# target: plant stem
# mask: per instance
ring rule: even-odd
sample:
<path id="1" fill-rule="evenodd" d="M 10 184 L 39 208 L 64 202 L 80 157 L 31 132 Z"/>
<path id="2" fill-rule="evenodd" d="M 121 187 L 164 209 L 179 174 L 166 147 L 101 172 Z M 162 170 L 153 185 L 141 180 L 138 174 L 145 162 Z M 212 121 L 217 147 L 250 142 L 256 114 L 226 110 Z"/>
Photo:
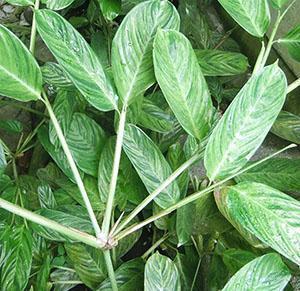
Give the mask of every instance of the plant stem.
<path id="1" fill-rule="evenodd" d="M 202 152 L 196 154 L 183 164 L 164 181 L 160 186 L 149 195 L 131 212 L 119 226 L 116 230 L 113 235 L 115 235 L 119 233 L 124 227 L 128 225 L 133 218 L 139 213 L 156 197 L 169 185 L 181 174 L 198 160 L 203 157 L 204 150 L 202 150 Z"/>
<path id="2" fill-rule="evenodd" d="M 289 85 L 287 89 L 287 93 L 290 93 L 291 92 L 300 86 L 300 78 L 298 79 Z"/>
<path id="3" fill-rule="evenodd" d="M 71 169 L 80 192 L 84 201 L 86 207 L 92 224 L 97 238 L 104 240 L 100 227 L 98 223 L 91 204 L 87 193 L 84 186 L 83 182 L 74 160 L 63 133 L 58 121 L 54 113 L 50 103 L 45 93 L 43 93 L 43 97 L 42 101 L 43 101 L 48 111 L 51 120 L 53 124 L 62 147 L 64 152 L 66 156 Z"/>
<path id="4" fill-rule="evenodd" d="M 260 70 L 262 61 L 263 58 L 266 50 L 264 42 L 262 40 L 262 46 L 259 54 L 254 68 L 252 74 L 254 75 Z"/>
<path id="5" fill-rule="evenodd" d="M 33 212 L 9 202 L 1 198 L 0 199 L 0 207 L 8 211 L 24 218 L 28 220 L 43 226 L 58 232 L 61 234 L 65 235 L 74 240 L 79 241 L 96 248 L 103 248 L 104 246 L 103 242 L 95 237 L 83 232 L 73 228 L 64 226 L 60 224 L 55 221 L 51 220 Z"/>
<path id="6" fill-rule="evenodd" d="M 114 272 L 114 270 L 109 250 L 106 250 L 103 252 L 105 260 L 108 273 L 110 279 L 111 285 L 113 291 L 118 291 L 118 289 L 117 284 Z"/>
<path id="7" fill-rule="evenodd" d="M 40 0 L 35 0 L 34 11 L 32 23 L 31 33 L 30 40 L 30 45 L 29 49 L 32 54 L 33 56 L 35 51 L 36 34 L 36 26 L 35 11 L 39 9 Z"/>
<path id="8" fill-rule="evenodd" d="M 111 219 L 114 199 L 117 182 L 118 175 L 121 156 L 123 140 L 125 128 L 126 118 L 126 105 L 124 105 L 120 114 L 116 143 L 115 148 L 114 160 L 113 165 L 111 178 L 105 213 L 102 226 L 103 232 L 103 234 L 106 239 L 108 238 Z"/>
<path id="9" fill-rule="evenodd" d="M 288 146 L 261 160 L 254 163 L 247 167 L 246 167 L 237 173 L 230 176 L 225 179 L 218 182 L 212 185 L 201 191 L 195 193 L 187 197 L 170 207 L 158 213 L 139 223 L 135 224 L 121 232 L 113 238 L 117 241 L 123 238 L 137 230 L 154 221 L 164 216 L 165 216 L 183 206 L 207 195 L 217 187 L 221 186 L 226 182 L 239 175 L 251 169 L 275 156 L 288 149 L 296 147 L 298 145 L 292 144 Z"/>
<path id="10" fill-rule="evenodd" d="M 146 260 L 149 255 L 158 247 L 169 237 L 169 234 L 166 234 L 163 236 L 157 241 L 142 255 L 142 259 L 145 260 Z"/>

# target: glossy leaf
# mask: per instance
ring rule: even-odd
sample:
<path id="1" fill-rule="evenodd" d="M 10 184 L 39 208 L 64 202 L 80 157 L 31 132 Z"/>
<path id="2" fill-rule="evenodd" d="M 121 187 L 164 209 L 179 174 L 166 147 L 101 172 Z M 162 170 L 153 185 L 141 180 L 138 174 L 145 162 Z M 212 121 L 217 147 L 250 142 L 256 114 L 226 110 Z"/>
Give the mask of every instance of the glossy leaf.
<path id="1" fill-rule="evenodd" d="M 42 38 L 59 63 L 78 89 L 92 106 L 103 111 L 108 111 L 117 108 L 117 97 L 113 85 L 104 71 L 99 60 L 93 51 L 84 39 L 65 19 L 55 12 L 48 10 L 40 10 L 36 12 L 37 29 Z"/>
<path id="2" fill-rule="evenodd" d="M 240 53 L 232 52 L 217 50 L 195 50 L 198 62 L 201 68 L 202 73 L 206 76 L 226 76 L 237 75 L 245 72 L 249 65 L 247 57 Z"/>
<path id="3" fill-rule="evenodd" d="M 172 260 L 165 256 L 161 255 L 157 252 L 150 257 L 146 262 L 144 280 L 144 290 L 147 291 L 159 290 L 164 291 L 162 290 L 169 291 L 180 291 L 181 289 L 179 275 L 179 273 L 176 266 Z"/>
<path id="4" fill-rule="evenodd" d="M 103 15 L 107 20 L 111 21 L 118 16 L 118 15 L 121 11 L 121 0 L 99 0 L 100 4 L 100 7 Z"/>
<path id="5" fill-rule="evenodd" d="M 13 133 L 21 133 L 23 130 L 23 126 L 21 122 L 17 120 L 0 120 L 0 129 L 2 129 L 8 132 Z"/>
<path id="6" fill-rule="evenodd" d="M 122 22 L 113 40 L 112 49 L 112 68 L 114 77 L 118 91 L 123 103 L 127 103 L 131 101 L 135 98 L 143 94 L 151 85 L 155 83 L 155 79 L 153 69 L 152 50 L 153 40 L 158 28 L 166 28 L 179 29 L 179 16 L 174 6 L 168 1 L 153 0 L 144 2 L 138 5 L 128 13 Z"/>
<path id="7" fill-rule="evenodd" d="M 275 122 L 272 127 L 271 132 L 280 137 L 286 140 L 291 141 L 295 143 L 300 144 L 300 116 L 294 114 L 286 111 L 281 111 Z"/>
<path id="8" fill-rule="evenodd" d="M 12 5 L 21 6 L 34 6 L 34 1 L 28 0 L 10 0 L 6 1 L 6 2 Z"/>
<path id="9" fill-rule="evenodd" d="M 55 86 L 59 88 L 70 89 L 74 88 L 74 86 L 72 82 L 68 77 L 59 64 L 52 62 L 47 62 L 46 64 L 41 67 L 42 77 L 43 75 L 43 81 L 48 84 L 51 85 Z"/>
<path id="10" fill-rule="evenodd" d="M 259 165 L 240 175 L 235 178 L 236 181 L 241 182 L 245 181 L 262 183 L 282 191 L 300 191 L 300 159 L 294 159 L 274 158 L 276 159 L 271 159 Z"/>
<path id="11" fill-rule="evenodd" d="M 170 30 L 159 30 L 155 38 L 154 45 L 154 65 L 156 78 L 165 97 L 168 103 L 182 127 L 191 135 L 200 139 L 204 137 L 209 129 L 211 124 L 212 115 L 214 110 L 207 85 L 202 73 L 196 57 L 191 45 L 186 37 L 182 34 L 176 31 Z"/>
<path id="12" fill-rule="evenodd" d="M 283 7 L 289 0 L 271 0 L 272 4 L 277 8 L 279 9 Z"/>
<path id="13" fill-rule="evenodd" d="M 68 207 L 63 207 L 55 209 L 50 209 L 44 208 L 36 212 L 45 217 L 55 221 L 65 226 L 74 228 L 87 233 L 93 234 L 93 229 L 88 216 L 84 208 L 80 206 L 74 206 L 68 205 Z M 37 224 L 32 224 L 32 229 L 36 232 L 41 236 L 47 239 L 52 241 L 67 242 L 74 242 L 74 241 L 60 233 Z M 73 208 L 78 213 L 70 212 Z"/>
<path id="14" fill-rule="evenodd" d="M 103 149 L 106 139 L 105 133 L 101 127 L 92 119 L 86 115 L 81 113 L 75 113 L 72 118 L 69 129 L 66 136 L 67 142 L 69 146 L 73 156 L 79 168 L 86 173 L 94 177 L 97 177 L 100 154 Z"/>
<path id="15" fill-rule="evenodd" d="M 124 263 L 115 271 L 115 275 L 117 283 L 118 289 L 120 291 L 136 291 L 143 290 L 143 281 L 144 267 L 144 263 L 141 258 L 137 258 Z M 103 281 L 97 291 L 111 291 L 112 289 L 110 281 L 108 277 L 107 279 Z"/>
<path id="16" fill-rule="evenodd" d="M 246 265 L 235 274 L 221 291 L 231 291 L 254 290 L 263 290 L 274 291 L 283 290 L 289 281 L 291 277 L 288 268 L 284 264 L 278 254 L 272 253 L 260 257 L 252 261 Z"/>
<path id="17" fill-rule="evenodd" d="M 215 197 L 218 207 L 221 212 L 240 233 L 247 232 L 255 236 L 261 241 L 274 249 L 297 264 L 300 264 L 300 202 L 293 198 L 277 190 L 263 184 L 251 182 L 244 182 L 237 185 L 223 188 L 220 192 L 215 192 Z"/>
<path id="18" fill-rule="evenodd" d="M 94 290 L 107 276 L 104 258 L 103 254 L 101 250 L 86 245 L 80 244 L 65 244 L 65 248 L 68 256 L 72 263 L 78 275 L 83 282 L 90 288 Z"/>
<path id="19" fill-rule="evenodd" d="M 51 273 L 50 277 L 52 282 L 54 286 L 54 291 L 66 291 L 70 290 L 75 286 L 81 283 L 82 283 L 75 270 L 71 268 L 66 268 L 62 269 L 57 269 Z"/>
<path id="20" fill-rule="evenodd" d="M 52 10 L 61 10 L 68 7 L 69 6 L 75 1 L 73 0 L 46 0 L 46 4 L 47 8 L 51 9 Z"/>
<path id="21" fill-rule="evenodd" d="M 5 232 L 4 236 L 2 236 L 1 240 L 3 243 L 1 258 L 1 289 L 3 290 L 20 291 L 25 290 L 29 278 L 32 260 L 32 237 L 30 231 L 23 226 L 11 228 Z"/>
<path id="22" fill-rule="evenodd" d="M 39 199 L 40 203 L 42 208 L 47 208 L 51 209 L 56 207 L 57 203 L 54 196 L 52 191 L 49 185 L 48 184 L 44 184 L 44 185 L 39 186 L 37 190 L 38 191 Z"/>
<path id="23" fill-rule="evenodd" d="M 223 7 L 231 16 L 234 20 L 248 32 L 254 36 L 259 37 L 263 37 L 268 29 L 270 22 L 270 13 L 268 4 L 266 0 L 254 0 L 250 1 L 246 0 L 218 0 Z"/>
<path id="24" fill-rule="evenodd" d="M 150 100 L 144 99 L 143 101 L 141 110 L 142 110 L 141 114 L 139 114 L 138 119 L 138 124 L 143 127 L 150 129 L 157 132 L 167 132 L 171 130 L 174 124 L 174 117 L 157 106 L 152 102 Z"/>
<path id="25" fill-rule="evenodd" d="M 286 36 L 278 40 L 279 43 L 283 43 L 288 49 L 290 54 L 296 61 L 300 62 L 300 25 L 298 25 L 298 26 L 291 30 Z"/>
<path id="26" fill-rule="evenodd" d="M 210 180 L 221 179 L 237 172 L 242 168 L 253 155 L 263 141 L 275 120 L 281 109 L 285 100 L 287 88 L 287 83 L 285 75 L 276 63 L 272 65 L 264 68 L 260 73 L 253 76 L 251 78 L 241 90 L 230 105 L 223 116 L 214 129 L 209 139 L 205 152 L 205 157 L 204 161 L 208 176 Z"/>
<path id="27" fill-rule="evenodd" d="M 21 101 L 27 101 L 36 100 L 40 98 L 42 87 L 42 79 L 40 70 L 38 65 L 34 58 L 25 46 L 15 35 L 2 25 L 0 25 L 0 84 L 1 82 L 0 94 Z"/>
<path id="28" fill-rule="evenodd" d="M 123 148 L 147 189 L 149 193 L 153 192 L 164 180 L 172 174 L 172 170 L 159 149 L 154 143 L 144 132 L 134 125 L 127 125 L 125 130 Z M 160 207 L 165 208 L 172 205 L 177 202 L 180 197 L 180 191 L 176 182 L 173 182 L 155 198 L 155 201 Z"/>

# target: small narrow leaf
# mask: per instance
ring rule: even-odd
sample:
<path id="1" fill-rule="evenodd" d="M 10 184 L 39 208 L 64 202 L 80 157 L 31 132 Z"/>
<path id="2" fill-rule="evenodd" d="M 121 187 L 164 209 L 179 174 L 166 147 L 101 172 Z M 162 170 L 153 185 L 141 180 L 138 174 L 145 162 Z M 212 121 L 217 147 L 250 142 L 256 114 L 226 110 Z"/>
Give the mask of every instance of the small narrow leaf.
<path id="1" fill-rule="evenodd" d="M 263 184 L 251 182 L 242 182 L 240 184 L 223 188 L 220 192 L 215 192 L 215 197 L 219 210 L 242 235 L 246 232 L 256 237 L 261 241 L 292 261 L 299 265 L 300 263 L 300 202 L 293 198 L 277 190 Z"/>
<path id="2" fill-rule="evenodd" d="M 300 191 L 300 159 L 290 159 L 276 158 L 274 159 L 270 159 L 267 161 L 236 177 L 235 180 L 239 182 L 247 181 L 250 182 L 256 182 L 265 184 L 279 190 L 284 191 Z"/>
<path id="3" fill-rule="evenodd" d="M 272 127 L 271 132 L 280 137 L 284 139 L 295 143 L 300 144 L 300 116 L 294 114 L 286 111 L 281 111 Z"/>
<path id="4" fill-rule="evenodd" d="M 144 290 L 147 291 L 159 290 L 164 291 L 180 291 L 181 289 L 180 282 L 179 273 L 176 266 L 172 260 L 165 256 L 158 254 L 160 253 L 156 253 L 150 257 L 147 261 L 145 268 L 144 283 Z"/>
<path id="5" fill-rule="evenodd" d="M 0 94 L 21 101 L 27 101 L 36 100 L 40 98 L 42 87 L 42 76 L 38 65 L 34 58 L 25 46 L 15 35 L 2 25 L 0 25 L 0 81 L 1 85 L 0 90 Z"/>
<path id="6" fill-rule="evenodd" d="M 25 290 L 29 278 L 32 260 L 32 237 L 30 231 L 23 226 L 11 228 L 5 232 L 1 239 L 1 243 L 3 243 L 2 249 L 1 260 L 1 289 L 3 290 L 20 291 Z"/>
<path id="7" fill-rule="evenodd" d="M 263 37 L 267 30 L 269 26 L 270 22 L 270 13 L 268 4 L 266 0 L 218 0 L 223 7 L 231 16 L 234 20 L 248 32 L 254 36 L 259 37 Z"/>
<path id="8" fill-rule="evenodd" d="M 195 50 L 198 62 L 201 68 L 202 73 L 206 76 L 226 76 L 237 75 L 245 72 L 249 65 L 247 57 L 240 53 L 224 51 L 216 50 Z"/>
<path id="9" fill-rule="evenodd" d="M 100 4 L 100 7 L 103 15 L 107 20 L 111 21 L 116 18 L 121 11 L 121 0 L 99 0 Z"/>
<path id="10" fill-rule="evenodd" d="M 221 291 L 229 291 L 252 290 L 263 290 L 274 291 L 283 290 L 289 281 L 291 277 L 290 273 L 288 269 L 284 264 L 278 254 L 272 253 L 260 257 L 252 261 L 246 265 L 235 274 Z"/>
<path id="11" fill-rule="evenodd" d="M 128 13 L 122 22 L 113 40 L 112 49 L 112 69 L 118 92 L 123 103 L 127 103 L 137 97 L 142 95 L 151 85 L 155 83 L 155 79 L 153 69 L 152 50 L 153 40 L 158 28 L 166 28 L 179 29 L 179 16 L 174 6 L 169 2 L 165 0 L 163 1 L 156 0 L 144 2 L 138 5 Z"/>
<path id="12" fill-rule="evenodd" d="M 235 173 L 241 169 L 253 155 L 263 141 L 275 120 L 281 109 L 285 100 L 287 88 L 287 82 L 284 74 L 277 64 L 272 65 L 264 68 L 259 74 L 252 76 L 230 105 L 223 116 L 214 129 L 209 139 L 205 152 L 205 157 L 204 162 L 208 177 L 212 180 L 224 178 Z"/>
<path id="13" fill-rule="evenodd" d="M 194 52 L 190 43 L 186 37 L 179 32 L 172 30 L 159 30 L 155 38 L 154 45 L 154 64 L 156 77 L 162 91 L 169 105 L 183 128 L 191 135 L 199 139 L 205 136 L 211 125 L 212 115 L 214 111 L 208 88 Z"/>
<path id="14" fill-rule="evenodd" d="M 299 25 L 293 29 L 283 38 L 279 39 L 278 43 L 283 43 L 288 49 L 290 54 L 296 61 L 300 62 L 300 25 Z"/>
<path id="15" fill-rule="evenodd" d="M 103 69 L 99 60 L 94 52 L 80 34 L 74 29 L 72 25 L 65 20 L 61 15 L 49 10 L 38 10 L 35 14 L 39 33 L 46 44 L 57 60 L 74 84 L 91 105 L 100 110 L 107 111 L 117 108 L 117 96 L 114 87 Z"/>
<path id="16" fill-rule="evenodd" d="M 123 147 L 126 154 L 135 168 L 141 179 L 145 185 L 149 193 L 153 192 L 162 182 L 172 174 L 172 171 L 169 165 L 159 149 L 149 137 L 144 132 L 134 125 L 127 125 L 125 130 Z M 160 207 L 165 208 L 177 202 L 180 197 L 180 191 L 176 182 L 173 182 L 155 198 L 155 201 Z"/>

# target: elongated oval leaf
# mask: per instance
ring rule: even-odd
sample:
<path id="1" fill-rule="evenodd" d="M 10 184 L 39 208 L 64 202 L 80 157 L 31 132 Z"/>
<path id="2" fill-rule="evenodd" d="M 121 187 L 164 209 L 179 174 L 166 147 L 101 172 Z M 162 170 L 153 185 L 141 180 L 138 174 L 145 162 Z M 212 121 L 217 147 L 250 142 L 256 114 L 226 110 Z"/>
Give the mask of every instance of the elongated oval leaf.
<path id="1" fill-rule="evenodd" d="M 222 290 L 223 291 L 230 291 L 253 290 L 261 290 L 276 291 L 283 290 L 289 281 L 291 277 L 291 275 L 288 269 L 284 264 L 278 254 L 272 253 L 260 257 L 251 261 L 247 264 L 234 275 Z"/>
<path id="2" fill-rule="evenodd" d="M 11 32 L 0 24 L 0 94 L 9 97 L 22 101 L 26 101 L 37 100 L 40 96 L 42 88 L 42 79 L 40 70 L 38 65 L 34 58 L 22 42 Z"/>
<path id="3" fill-rule="evenodd" d="M 77 274 L 84 283 L 91 289 L 95 290 L 98 286 L 107 276 L 104 258 L 102 251 L 98 249 L 85 245 L 76 243 L 77 244 L 72 244 L 68 243 L 64 245 L 69 258 L 73 264 Z"/>
<path id="4" fill-rule="evenodd" d="M 7 3 L 18 6 L 32 6 L 34 5 L 34 1 L 28 0 L 10 0 L 6 1 Z"/>
<path id="5" fill-rule="evenodd" d="M 154 64 L 156 77 L 162 91 L 173 112 L 184 129 L 191 135 L 200 139 L 205 135 L 210 127 L 213 111 L 212 103 L 207 85 L 191 45 L 187 38 L 179 32 L 171 30 L 159 30 L 155 38 L 154 47 Z"/>
<path id="6" fill-rule="evenodd" d="M 87 100 L 92 105 L 96 108 L 103 111 L 107 111 L 118 108 L 116 103 L 117 97 L 113 85 L 103 69 L 101 64 L 94 52 L 89 46 L 82 36 L 75 30 L 71 24 L 58 14 L 49 10 L 38 10 L 36 13 L 37 28 L 39 33 L 46 44 L 57 60 L 74 84 Z"/>
<path id="7" fill-rule="evenodd" d="M 284 74 L 277 64 L 272 65 L 264 68 L 259 74 L 252 76 L 233 101 L 213 131 L 205 151 L 205 157 L 204 161 L 208 176 L 211 180 L 220 179 L 235 173 L 243 167 L 261 144 L 267 134 L 280 111 L 285 100 L 287 88 L 287 82 Z"/>
<path id="8" fill-rule="evenodd" d="M 137 258 L 123 263 L 115 272 L 116 279 L 119 290 L 125 291 L 142 290 L 143 290 L 143 282 L 144 264 L 143 260 L 141 258 Z M 108 278 L 102 282 L 98 290 L 96 291 L 111 291 L 112 289 L 110 280 Z"/>
<path id="9" fill-rule="evenodd" d="M 294 114 L 286 111 L 281 111 L 272 127 L 271 132 L 280 137 L 286 140 L 291 141 L 295 143 L 300 144 L 300 116 Z"/>
<path id="10" fill-rule="evenodd" d="M 144 132 L 134 125 L 127 125 L 125 130 L 123 148 L 126 154 L 135 168 L 140 177 L 147 189 L 149 193 L 153 192 L 164 180 L 172 174 L 172 171 L 169 165 L 159 149 L 149 137 Z M 165 208 L 172 205 L 177 202 L 180 197 L 180 191 L 176 182 L 173 182 L 155 198 L 155 201 L 160 207 Z"/>
<path id="11" fill-rule="evenodd" d="M 247 181 L 250 182 L 256 182 L 265 184 L 279 190 L 284 191 L 300 191 L 300 159 L 289 159 L 277 158 L 275 159 L 270 159 L 267 161 L 236 177 L 235 180 L 239 182 Z"/>
<path id="12" fill-rule="evenodd" d="M 4 236 L 1 237 L 1 243 L 3 243 L 2 250 L 1 259 L 1 290 L 21 291 L 25 289 L 29 279 L 30 272 L 32 260 L 32 237 L 30 231 L 23 226 L 18 227 L 14 227 L 10 229 L 5 232 Z"/>
<path id="13" fill-rule="evenodd" d="M 55 221 L 65 226 L 77 229 L 77 230 L 88 233 L 93 234 L 93 229 L 88 216 L 84 208 L 80 206 L 68 205 L 68 207 L 62 207 L 55 209 L 50 209 L 44 208 L 36 212 L 45 217 Z M 75 242 L 72 240 L 68 237 L 55 231 L 42 226 L 37 224 L 32 224 L 32 229 L 36 232 L 41 236 L 47 239 L 52 241 L 65 242 Z M 76 217 L 75 211 L 79 214 Z"/>
<path id="14" fill-rule="evenodd" d="M 106 139 L 105 133 L 101 127 L 92 119 L 86 115 L 81 113 L 75 113 L 70 124 L 70 127 L 66 137 L 68 144 L 76 162 L 79 168 L 86 173 L 92 176 L 97 177 L 100 154 L 104 146 Z"/>
<path id="15" fill-rule="evenodd" d="M 159 290 L 164 291 L 180 291 L 181 289 L 179 275 L 179 273 L 175 264 L 172 260 L 165 256 L 158 254 L 160 253 L 156 253 L 150 257 L 147 261 L 145 268 L 144 285 L 144 290 L 147 291 Z"/>
<path id="16" fill-rule="evenodd" d="M 74 1 L 75 0 L 46 0 L 47 9 L 48 8 L 52 10 L 60 10 L 65 8 L 71 5 Z"/>
<path id="17" fill-rule="evenodd" d="M 283 38 L 282 38 L 277 42 L 282 43 L 288 48 L 288 49 L 291 56 L 296 60 L 300 62 L 300 25 L 299 25 L 293 29 Z"/>
<path id="18" fill-rule="evenodd" d="M 268 4 L 266 0 L 218 0 L 223 7 L 231 16 L 234 20 L 248 32 L 254 36 L 259 37 L 263 37 L 267 30 L 269 26 L 270 22 L 270 13 Z"/>
<path id="19" fill-rule="evenodd" d="M 249 65 L 247 57 L 240 53 L 223 51 L 217 50 L 195 50 L 196 55 L 202 72 L 205 76 L 228 76 L 240 74 L 245 72 Z"/>
<path id="20" fill-rule="evenodd" d="M 122 22 L 113 40 L 112 49 L 112 67 L 114 77 L 120 98 L 126 103 L 144 93 L 155 81 L 153 69 L 152 50 L 153 40 L 158 27 L 165 28 L 179 29 L 179 16 L 174 6 L 169 2 L 165 0 L 163 1 L 155 0 L 141 3 L 129 12 Z"/>
<path id="21" fill-rule="evenodd" d="M 261 241 L 274 249 L 295 263 L 300 265 L 300 202 L 289 196 L 275 189 L 260 183 L 248 182 L 244 182 L 237 185 L 223 188 L 220 192 L 215 192 L 215 197 L 218 207 L 221 212 L 231 223 L 236 229 L 242 233 L 245 231 L 255 236 Z"/>

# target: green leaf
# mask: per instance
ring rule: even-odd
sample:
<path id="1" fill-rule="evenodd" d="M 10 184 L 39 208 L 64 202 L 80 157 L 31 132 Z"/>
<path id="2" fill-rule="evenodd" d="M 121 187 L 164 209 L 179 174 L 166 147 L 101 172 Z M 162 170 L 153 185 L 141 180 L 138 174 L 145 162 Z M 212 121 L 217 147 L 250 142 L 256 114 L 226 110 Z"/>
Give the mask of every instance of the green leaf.
<path id="1" fill-rule="evenodd" d="M 202 72 L 206 76 L 227 76 L 236 75 L 244 73 L 247 69 L 249 65 L 247 57 L 240 53 L 232 52 L 217 50 L 195 50 L 195 53 Z"/>
<path id="2" fill-rule="evenodd" d="M 75 181 L 74 177 L 66 157 L 61 147 L 56 149 L 54 145 L 52 145 L 49 139 L 48 130 L 45 126 L 42 126 L 38 131 L 38 138 L 44 148 L 49 154 L 51 157 L 63 172 L 63 173 L 73 181 Z M 83 174 L 81 171 L 81 176 L 83 176 Z"/>
<path id="3" fill-rule="evenodd" d="M 262 163 L 246 172 L 238 176 L 234 179 L 238 182 L 245 182 L 243 181 L 262 183 L 282 191 L 300 191 L 300 159 L 292 159 L 277 158 L 273 159 L 270 159 L 263 163 Z"/>
<path id="4" fill-rule="evenodd" d="M 133 125 L 127 125 L 125 130 L 123 148 L 147 189 L 149 193 L 153 192 L 162 182 L 172 174 L 172 170 L 161 152 L 151 139 L 140 129 Z M 160 207 L 165 208 L 172 205 L 178 201 L 180 197 L 180 191 L 176 182 L 173 182 L 154 199 L 155 201 Z"/>
<path id="5" fill-rule="evenodd" d="M 239 249 L 226 249 L 222 254 L 222 258 L 224 263 L 230 272 L 231 274 L 235 274 L 236 272 L 246 264 L 255 259 L 257 256 L 251 252 Z"/>
<path id="6" fill-rule="evenodd" d="M 111 21 L 117 17 L 121 11 L 121 0 L 98 0 L 100 3 L 100 7 L 103 15 L 107 20 Z"/>
<path id="7" fill-rule="evenodd" d="M 71 5 L 74 1 L 75 0 L 45 0 L 47 8 L 51 9 L 52 10 L 61 10 Z"/>
<path id="8" fill-rule="evenodd" d="M 51 285 L 50 287 L 48 281 L 51 269 L 51 264 L 52 256 L 48 253 L 46 253 L 43 258 L 43 262 L 38 271 L 36 282 L 36 284 L 35 285 L 37 290 L 50 291 L 51 289 Z"/>
<path id="9" fill-rule="evenodd" d="M 34 6 L 34 1 L 28 0 L 10 0 L 6 1 L 6 2 L 12 5 L 21 6 Z"/>
<path id="10" fill-rule="evenodd" d="M 42 77 L 43 75 L 43 81 L 48 84 L 51 85 L 55 86 L 59 88 L 69 89 L 73 89 L 74 87 L 73 83 L 72 82 L 68 77 L 59 64 L 52 62 L 47 62 L 46 64 L 41 67 Z"/>
<path id="11" fill-rule="evenodd" d="M 272 4 L 277 8 L 279 9 L 283 7 L 289 0 L 271 0 Z"/>
<path id="12" fill-rule="evenodd" d="M 191 135 L 199 139 L 205 136 L 211 125 L 212 115 L 214 111 L 208 88 L 194 52 L 190 43 L 186 37 L 179 32 L 171 30 L 159 30 L 155 38 L 154 45 L 154 65 L 156 78 L 165 97 L 176 117 L 184 129 Z"/>
<path id="13" fill-rule="evenodd" d="M 294 114 L 286 111 L 281 111 L 272 127 L 271 132 L 280 137 L 286 140 L 291 141 L 295 143 L 300 144 L 300 116 Z"/>
<path id="14" fill-rule="evenodd" d="M 247 232 L 256 237 L 261 241 L 274 249 L 295 263 L 300 265 L 300 202 L 289 196 L 277 190 L 263 184 L 251 182 L 244 182 L 237 185 L 223 188 L 220 192 L 215 192 L 215 197 L 218 207 L 221 212 L 240 233 Z"/>
<path id="15" fill-rule="evenodd" d="M 29 278 L 32 260 L 32 237 L 30 231 L 23 226 L 13 227 L 7 230 L 1 240 L 3 243 L 1 265 L 1 290 L 20 291 L 25 290 Z"/>
<path id="16" fill-rule="evenodd" d="M 163 110 L 151 101 L 147 99 L 144 99 L 142 105 L 142 110 L 141 114 L 139 114 L 137 123 L 141 126 L 152 130 L 158 132 L 167 132 L 171 130 L 172 130 L 174 123 L 174 117 L 172 116 L 168 113 Z"/>
<path id="17" fill-rule="evenodd" d="M 143 290 L 143 283 L 144 263 L 141 258 L 137 258 L 124 263 L 115 271 L 115 275 L 117 283 L 118 289 L 120 291 L 136 291 Z M 112 289 L 110 280 L 108 278 L 102 282 L 98 290 L 99 291 L 111 291 Z"/>
<path id="18" fill-rule="evenodd" d="M 300 25 L 299 25 L 293 29 L 284 37 L 278 40 L 279 43 L 282 43 L 287 47 L 290 54 L 296 61 L 300 62 Z"/>
<path id="19" fill-rule="evenodd" d="M 83 232 L 93 234 L 93 229 L 86 211 L 83 207 L 79 206 L 75 206 L 67 205 L 69 206 L 62 207 L 62 206 L 56 209 L 50 209 L 44 208 L 37 211 L 37 213 L 47 218 L 55 221 L 65 226 L 69 227 L 74 228 Z M 32 229 L 41 236 L 51 241 L 66 242 L 75 242 L 68 237 L 55 231 L 42 226 L 37 224 L 32 224 Z"/>
<path id="20" fill-rule="evenodd" d="M 246 265 L 235 274 L 221 291 L 229 291 L 252 290 L 263 290 L 274 291 L 283 290 L 289 281 L 291 277 L 288 268 L 284 264 L 278 254 L 272 253 L 260 257 L 252 261 Z"/>
<path id="21" fill-rule="evenodd" d="M 128 13 L 122 22 L 113 40 L 112 47 L 112 68 L 114 77 L 118 91 L 123 103 L 127 104 L 135 98 L 141 96 L 151 85 L 155 83 L 155 79 L 153 69 L 152 50 L 153 40 L 158 28 L 168 28 L 179 29 L 179 16 L 174 6 L 168 1 L 153 0 L 144 2 L 138 5 Z"/>
<path id="22" fill-rule="evenodd" d="M 181 289 L 179 275 L 179 273 L 176 266 L 172 260 L 165 256 L 161 255 L 157 252 L 150 257 L 146 262 L 144 280 L 144 290 L 147 291 L 159 290 L 164 291 L 162 290 L 169 291 L 180 291 Z"/>
<path id="23" fill-rule="evenodd" d="M 263 141 L 280 111 L 285 100 L 287 88 L 287 83 L 285 75 L 275 62 L 273 65 L 266 67 L 250 79 L 235 98 L 228 108 L 223 116 L 214 129 L 209 139 L 205 152 L 204 162 L 207 174 L 211 181 L 216 179 L 220 179 L 236 173 L 242 168 L 253 155 Z"/>
<path id="24" fill-rule="evenodd" d="M 0 25 L 0 84 L 1 82 L 0 94 L 21 101 L 27 101 L 36 100 L 40 98 L 42 87 L 42 76 L 38 65 L 34 58 L 25 46 L 15 35 L 2 25 Z"/>
<path id="25" fill-rule="evenodd" d="M 56 207 L 57 203 L 54 196 L 52 191 L 49 185 L 48 184 L 44 184 L 44 185 L 39 186 L 37 190 L 38 191 L 39 199 L 40 203 L 42 208 L 47 208 L 51 209 Z"/>
<path id="26" fill-rule="evenodd" d="M 246 0 L 218 0 L 223 7 L 238 24 L 243 27 L 246 31 L 254 36 L 259 37 L 263 37 L 267 31 L 270 23 L 270 13 L 268 4 L 266 0 L 254 0 L 250 1 Z"/>
<path id="27" fill-rule="evenodd" d="M 68 256 L 72 263 L 78 275 L 85 285 L 92 289 L 96 289 L 101 282 L 107 277 L 107 273 L 105 265 L 105 262 L 103 254 L 101 250 L 86 245 L 80 244 L 69 244 L 69 243 L 64 245 Z"/>
<path id="28" fill-rule="evenodd" d="M 103 130 L 94 120 L 90 118 L 86 115 L 81 113 L 75 113 L 72 118 L 69 130 L 66 136 L 67 142 L 69 146 L 73 156 L 79 168 L 84 172 L 94 177 L 97 177 L 99 161 L 101 152 L 104 146 L 106 140 L 106 136 Z"/>
<path id="29" fill-rule="evenodd" d="M 23 131 L 23 127 L 22 123 L 17 120 L 0 120 L 0 128 L 8 132 L 13 133 L 21 133 Z"/>
<path id="30" fill-rule="evenodd" d="M 4 150 L 1 140 L 0 141 L 0 176 L 2 176 L 7 165 L 7 163 Z"/>
<path id="31" fill-rule="evenodd" d="M 66 291 L 70 290 L 77 285 L 81 283 L 80 279 L 75 270 L 71 268 L 66 268 L 66 267 L 62 269 L 57 269 L 51 273 L 50 277 L 54 287 L 53 291 Z"/>
<path id="32" fill-rule="evenodd" d="M 48 10 L 38 10 L 36 13 L 37 28 L 39 33 L 46 44 L 57 60 L 74 84 L 91 105 L 100 110 L 107 111 L 117 108 L 117 97 L 113 85 L 104 71 L 100 62 L 96 55 L 84 39 L 65 19 L 55 12 Z"/>

